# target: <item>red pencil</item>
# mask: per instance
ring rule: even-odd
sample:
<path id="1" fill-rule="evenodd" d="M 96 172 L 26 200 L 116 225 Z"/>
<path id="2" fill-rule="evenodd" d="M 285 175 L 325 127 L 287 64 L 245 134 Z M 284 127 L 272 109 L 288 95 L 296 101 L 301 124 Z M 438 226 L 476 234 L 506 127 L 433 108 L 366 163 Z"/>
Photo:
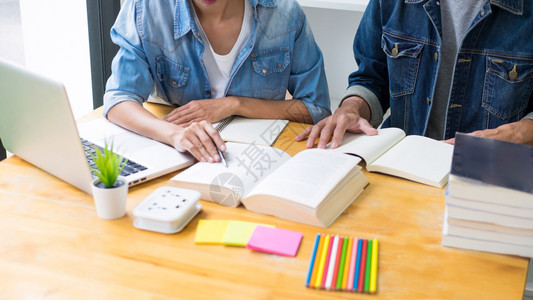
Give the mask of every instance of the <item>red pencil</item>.
<path id="1" fill-rule="evenodd" d="M 334 239 L 333 236 L 330 236 L 330 239 L 329 246 L 324 267 L 324 271 L 322 280 L 321 284 L 319 288 L 324 289 L 325 287 L 327 275 L 327 272 L 330 261 L 330 257 L 332 249 Z"/>
<path id="2" fill-rule="evenodd" d="M 368 240 L 364 239 L 363 241 L 363 245 L 360 263 L 360 269 L 359 280 L 358 284 L 357 291 L 362 293 L 364 290 L 364 285 L 366 266 L 367 246 Z"/>
<path id="3" fill-rule="evenodd" d="M 342 251 L 342 247 L 344 238 L 343 237 L 339 237 L 338 241 L 337 254 L 336 252 L 335 258 L 332 281 L 331 289 L 333 290 L 336 289 L 336 285 L 340 260 L 341 255 Z"/>

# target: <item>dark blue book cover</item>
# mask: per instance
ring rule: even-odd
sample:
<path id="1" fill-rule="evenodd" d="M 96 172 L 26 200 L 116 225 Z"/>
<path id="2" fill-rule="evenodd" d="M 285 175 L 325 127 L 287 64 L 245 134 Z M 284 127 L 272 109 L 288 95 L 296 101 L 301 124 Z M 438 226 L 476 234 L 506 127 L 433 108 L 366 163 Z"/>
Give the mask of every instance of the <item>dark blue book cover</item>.
<path id="1" fill-rule="evenodd" d="M 485 183 L 491 184 L 507 188 L 533 193 L 533 147 L 526 145 L 507 142 L 457 133 L 452 161 L 451 174 L 481 181 Z"/>

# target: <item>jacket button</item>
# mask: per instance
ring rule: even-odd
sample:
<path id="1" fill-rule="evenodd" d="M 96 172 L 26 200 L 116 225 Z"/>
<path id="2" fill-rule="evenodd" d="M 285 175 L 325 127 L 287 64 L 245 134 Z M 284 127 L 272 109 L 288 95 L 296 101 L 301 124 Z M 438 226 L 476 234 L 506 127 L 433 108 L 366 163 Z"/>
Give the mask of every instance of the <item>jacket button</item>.
<path id="1" fill-rule="evenodd" d="M 205 92 L 208 96 L 209 94 L 210 96 L 211 92 L 210 90 L 206 90 Z"/>
<path id="2" fill-rule="evenodd" d="M 172 85 L 176 86 L 178 84 L 177 81 L 173 80 L 175 81 L 172 81 Z"/>
<path id="3" fill-rule="evenodd" d="M 427 105 L 430 105 L 431 101 L 429 97 L 426 98 Z"/>
<path id="4" fill-rule="evenodd" d="M 438 59 L 438 54 L 436 51 L 434 55 L 434 60 L 437 61 Z"/>
<path id="5" fill-rule="evenodd" d="M 510 79 L 513 80 L 515 80 L 518 76 L 516 69 L 516 65 L 517 67 L 516 63 L 513 68 L 509 73 L 509 75 L 508 73 Z"/>
<path id="6" fill-rule="evenodd" d="M 262 73 L 265 74 L 267 73 L 267 70 L 266 69 L 262 69 Z"/>
<path id="7" fill-rule="evenodd" d="M 277 67 L 278 70 L 281 70 L 282 69 L 282 65 L 280 64 L 278 64 Z"/>

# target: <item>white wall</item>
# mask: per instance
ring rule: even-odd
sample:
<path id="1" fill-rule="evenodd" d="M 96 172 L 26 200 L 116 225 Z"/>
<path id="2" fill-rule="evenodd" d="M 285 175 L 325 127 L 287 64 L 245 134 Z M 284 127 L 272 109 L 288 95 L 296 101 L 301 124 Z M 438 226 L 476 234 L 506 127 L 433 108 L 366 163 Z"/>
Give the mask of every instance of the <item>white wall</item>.
<path id="1" fill-rule="evenodd" d="M 323 53 L 330 94 L 332 110 L 336 109 L 348 85 L 348 75 L 357 69 L 353 54 L 352 45 L 356 30 L 361 20 L 363 11 L 344 10 L 323 8 L 309 7 L 304 6 L 303 8 L 314 34 L 316 41 Z"/>
<path id="2" fill-rule="evenodd" d="M 75 118 L 78 118 L 92 110 L 92 90 L 88 33 L 86 0 L 20 0 L 22 27 L 25 55 L 25 63 L 27 67 L 49 77 L 63 82 L 67 91 Z"/>

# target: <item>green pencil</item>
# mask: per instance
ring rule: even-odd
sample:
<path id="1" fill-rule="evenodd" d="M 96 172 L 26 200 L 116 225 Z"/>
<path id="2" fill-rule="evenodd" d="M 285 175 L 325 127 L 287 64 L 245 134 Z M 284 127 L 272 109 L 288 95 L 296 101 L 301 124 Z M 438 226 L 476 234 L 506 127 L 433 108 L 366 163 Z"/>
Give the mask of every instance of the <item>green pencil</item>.
<path id="1" fill-rule="evenodd" d="M 338 269 L 338 273 L 336 285 L 336 289 L 338 290 L 342 289 L 342 285 L 344 273 L 345 264 L 347 247 L 348 245 L 348 237 L 346 237 L 343 242 L 342 250 L 339 268 Z"/>
<path id="2" fill-rule="evenodd" d="M 367 267 L 365 271 L 365 276 L 364 291 L 365 293 L 369 293 L 370 292 L 369 288 L 370 280 L 371 269 L 372 247 L 373 242 L 369 238 L 368 242 L 367 253 L 367 258 L 366 265 Z"/>

